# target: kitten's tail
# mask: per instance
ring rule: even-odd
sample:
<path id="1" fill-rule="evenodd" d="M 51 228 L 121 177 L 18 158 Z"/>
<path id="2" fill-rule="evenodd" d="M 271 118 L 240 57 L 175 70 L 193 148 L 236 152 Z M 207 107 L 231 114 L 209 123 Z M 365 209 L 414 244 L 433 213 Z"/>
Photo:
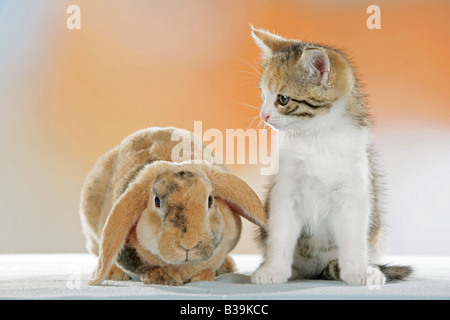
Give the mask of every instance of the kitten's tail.
<path id="1" fill-rule="evenodd" d="M 414 270 L 412 266 L 393 266 L 385 264 L 383 265 L 376 265 L 384 275 L 386 277 L 386 281 L 405 280 L 409 278 L 412 275 Z M 333 260 L 323 269 L 318 278 L 325 280 L 340 280 L 340 269 L 337 260 Z"/>
<path id="2" fill-rule="evenodd" d="M 385 264 L 386 265 L 379 265 L 377 266 L 381 269 L 380 270 L 385 276 L 387 280 L 387 281 L 400 280 L 405 280 L 409 278 L 413 273 L 413 267 L 411 266 L 393 266 Z"/>

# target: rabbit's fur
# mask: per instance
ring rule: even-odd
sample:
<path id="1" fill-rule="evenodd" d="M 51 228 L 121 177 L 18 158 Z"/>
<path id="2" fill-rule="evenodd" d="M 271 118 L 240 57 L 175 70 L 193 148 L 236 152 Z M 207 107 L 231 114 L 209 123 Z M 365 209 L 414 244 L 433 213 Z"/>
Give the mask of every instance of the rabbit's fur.
<path id="1" fill-rule="evenodd" d="M 246 183 L 228 171 L 225 165 L 214 164 L 217 160 L 201 140 L 188 131 L 175 128 L 155 128 L 141 130 L 125 138 L 119 145 L 100 157 L 87 177 L 82 190 L 80 210 L 83 232 L 86 237 L 88 250 L 99 257 L 97 269 L 91 284 L 98 284 L 107 279 L 117 280 L 137 276 L 145 283 L 172 285 L 180 285 L 187 282 L 207 280 L 213 280 L 216 274 L 234 271 L 234 263 L 228 254 L 238 242 L 241 231 L 241 215 L 264 228 L 266 220 L 266 214 L 258 197 Z M 198 159 L 204 160 L 175 163 L 171 161 L 172 150 L 180 141 L 172 141 L 173 136 L 190 138 L 192 154 L 191 160 Z"/>

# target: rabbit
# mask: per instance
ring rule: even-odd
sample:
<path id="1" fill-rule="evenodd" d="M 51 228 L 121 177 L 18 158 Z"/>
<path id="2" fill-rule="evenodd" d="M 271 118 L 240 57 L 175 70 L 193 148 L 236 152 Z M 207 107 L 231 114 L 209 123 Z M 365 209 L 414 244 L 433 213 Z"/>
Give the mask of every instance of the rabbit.
<path id="1" fill-rule="evenodd" d="M 213 281 L 217 275 L 235 271 L 235 265 L 229 253 L 236 245 L 240 237 L 242 227 L 241 216 L 265 229 L 267 218 L 262 204 L 256 193 L 242 180 L 231 173 L 207 147 L 202 140 L 187 130 L 171 127 L 152 127 L 135 132 L 127 137 L 117 146 L 99 158 L 84 182 L 81 193 L 80 210 L 82 229 L 85 236 L 88 251 L 98 257 L 98 264 L 93 278 L 88 284 L 97 285 L 108 279 L 116 280 L 139 279 L 145 284 L 178 285 L 196 281 Z M 174 136 L 189 138 L 193 152 L 190 161 L 171 162 L 172 149 L 180 142 L 172 140 Z"/>

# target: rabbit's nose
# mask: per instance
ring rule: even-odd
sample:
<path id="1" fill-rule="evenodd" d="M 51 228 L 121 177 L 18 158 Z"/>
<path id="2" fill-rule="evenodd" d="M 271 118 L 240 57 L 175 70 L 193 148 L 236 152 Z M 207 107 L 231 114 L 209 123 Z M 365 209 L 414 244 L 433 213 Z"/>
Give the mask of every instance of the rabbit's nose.
<path id="1" fill-rule="evenodd" d="M 195 243 L 193 246 L 192 244 L 188 245 L 184 245 L 180 243 L 180 247 L 186 251 L 189 251 L 197 247 L 198 245 L 198 243 Z"/>
<path id="2" fill-rule="evenodd" d="M 186 255 L 185 257 L 185 261 L 189 261 L 189 254 L 190 250 L 191 250 L 198 246 L 198 243 L 194 244 L 196 245 L 187 246 L 189 247 L 183 246 L 181 243 L 180 246 L 183 250 L 185 250 Z"/>

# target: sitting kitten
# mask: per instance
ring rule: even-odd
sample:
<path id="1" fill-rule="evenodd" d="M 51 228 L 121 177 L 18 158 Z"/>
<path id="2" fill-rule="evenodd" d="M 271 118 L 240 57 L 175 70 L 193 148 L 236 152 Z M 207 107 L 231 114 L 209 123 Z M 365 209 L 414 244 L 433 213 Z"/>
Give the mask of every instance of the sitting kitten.
<path id="1" fill-rule="evenodd" d="M 265 248 L 264 261 L 251 277 L 253 283 L 283 283 L 289 279 L 302 278 L 341 279 L 351 285 L 382 284 L 387 280 L 402 279 L 410 275 L 413 270 L 409 267 L 376 266 L 380 261 L 384 245 L 384 226 L 379 204 L 379 183 L 372 150 L 370 122 L 351 66 L 339 51 L 326 47 L 294 40 L 288 40 L 262 30 L 252 28 L 252 36 L 263 52 L 262 75 L 260 84 L 264 99 L 260 115 L 265 122 L 280 132 L 279 171 L 273 178 L 266 203 L 266 209 L 269 215 L 267 232 L 261 231 L 261 237 Z"/>

